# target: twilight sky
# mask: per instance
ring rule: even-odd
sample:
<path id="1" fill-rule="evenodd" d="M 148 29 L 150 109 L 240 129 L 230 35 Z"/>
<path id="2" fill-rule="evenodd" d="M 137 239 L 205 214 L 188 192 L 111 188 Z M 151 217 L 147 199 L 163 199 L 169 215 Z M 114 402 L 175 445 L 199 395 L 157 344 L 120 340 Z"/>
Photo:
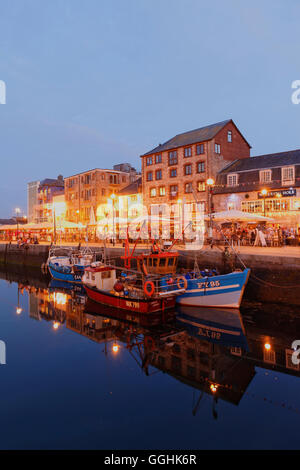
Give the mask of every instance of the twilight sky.
<path id="1" fill-rule="evenodd" d="M 127 161 L 140 168 L 140 155 L 178 133 L 227 119 L 232 118 L 252 146 L 252 155 L 275 152 L 300 148 L 300 106 L 292 103 L 292 82 L 300 78 L 300 46 L 299 31 L 300 3 L 296 0 L 253 0 L 249 2 L 233 0 L 114 0 L 0 0 L 0 79 L 6 83 L 6 105 L 0 104 L 0 141 L 1 149 L 0 218 L 12 216 L 14 207 L 19 206 L 26 214 L 26 183 L 33 180 L 72 174 L 97 167 L 111 168 L 113 164 Z"/>

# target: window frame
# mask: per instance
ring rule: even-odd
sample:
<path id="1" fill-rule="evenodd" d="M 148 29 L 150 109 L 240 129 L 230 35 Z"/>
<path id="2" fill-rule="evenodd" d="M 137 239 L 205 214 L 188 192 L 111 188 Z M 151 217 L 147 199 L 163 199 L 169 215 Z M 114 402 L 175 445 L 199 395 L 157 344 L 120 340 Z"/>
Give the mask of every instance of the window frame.
<path id="1" fill-rule="evenodd" d="M 227 174 L 227 187 L 234 187 L 238 186 L 239 182 L 238 184 L 238 175 L 239 177 L 238 173 L 231 173 Z M 230 184 L 229 182 L 230 178 L 232 178 L 235 177 L 236 179 L 236 183 L 234 184 Z"/>

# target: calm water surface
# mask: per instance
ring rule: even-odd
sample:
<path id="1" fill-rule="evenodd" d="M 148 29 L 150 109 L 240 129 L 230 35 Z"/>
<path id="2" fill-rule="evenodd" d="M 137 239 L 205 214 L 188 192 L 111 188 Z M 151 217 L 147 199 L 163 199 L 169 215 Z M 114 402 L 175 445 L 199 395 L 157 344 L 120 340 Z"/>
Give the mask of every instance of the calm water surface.
<path id="1" fill-rule="evenodd" d="M 291 362 L 291 344 L 294 339 L 300 339 L 300 324 L 298 311 L 250 308 L 237 312 L 180 310 L 176 317 L 164 318 L 164 326 L 154 325 L 162 318 L 155 318 L 153 324 L 142 318 L 138 319 L 127 314 L 121 315 L 85 301 L 81 292 L 73 292 L 61 286 L 50 285 L 46 279 L 15 278 L 2 273 L 0 283 L 1 312 L 0 317 L 0 339 L 6 343 L 6 365 L 0 365 L 1 398 L 0 403 L 0 449 L 185 449 L 294 449 L 300 448 L 300 372 Z M 270 344 L 271 350 L 267 350 L 264 344 Z"/>

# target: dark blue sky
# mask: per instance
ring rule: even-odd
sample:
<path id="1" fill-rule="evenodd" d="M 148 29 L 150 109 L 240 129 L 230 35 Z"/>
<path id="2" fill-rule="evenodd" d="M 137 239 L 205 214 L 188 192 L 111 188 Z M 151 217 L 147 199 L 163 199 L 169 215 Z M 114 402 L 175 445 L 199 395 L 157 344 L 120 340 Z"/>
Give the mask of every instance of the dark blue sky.
<path id="1" fill-rule="evenodd" d="M 299 1 L 272 0 L 245 2 L 234 0 L 205 2 L 200 0 L 46 0 L 1 0 L 0 11 L 0 79 L 5 81 L 7 89 L 7 104 L 0 106 L 1 177 L 0 196 L 0 216 L 11 216 L 14 206 L 20 206 L 26 214 L 26 183 L 32 180 L 71 174 L 95 167 L 110 167 L 117 162 L 128 161 L 139 167 L 141 154 L 178 133 L 229 118 L 233 119 L 252 146 L 252 155 L 299 148 L 300 106 L 291 103 L 291 82 L 300 78 Z"/>

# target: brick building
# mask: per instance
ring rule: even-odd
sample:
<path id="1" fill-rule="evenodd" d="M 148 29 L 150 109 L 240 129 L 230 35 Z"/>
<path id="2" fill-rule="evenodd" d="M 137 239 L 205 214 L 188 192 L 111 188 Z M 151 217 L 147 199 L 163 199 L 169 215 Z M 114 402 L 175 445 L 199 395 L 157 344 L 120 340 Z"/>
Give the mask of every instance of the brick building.
<path id="1" fill-rule="evenodd" d="M 250 155 L 250 146 L 232 120 L 228 120 L 177 135 L 169 140 L 141 156 L 142 161 L 143 197 L 144 204 L 149 208 L 151 205 L 176 203 L 179 199 L 185 204 L 194 204 L 196 199 L 198 203 L 202 202 L 205 210 L 207 209 L 208 193 L 205 181 L 209 178 L 216 178 L 217 173 L 223 168 L 238 158 L 248 159 Z"/>
<path id="2" fill-rule="evenodd" d="M 279 223 L 295 227 L 299 226 L 300 218 L 300 149 L 296 150 L 252 157 L 247 159 L 238 159 L 219 172 L 213 192 L 213 202 L 215 211 L 221 211 L 231 209 L 241 210 L 271 217 Z"/>
<path id="3" fill-rule="evenodd" d="M 117 194 L 119 190 L 129 184 L 130 178 L 130 173 L 115 170 L 103 169 L 94 169 L 65 178 L 65 191 L 66 213 L 66 219 L 72 222 L 84 224 L 89 223 L 92 211 L 96 220 L 101 214 L 101 209 L 107 204 L 112 194 Z"/>

